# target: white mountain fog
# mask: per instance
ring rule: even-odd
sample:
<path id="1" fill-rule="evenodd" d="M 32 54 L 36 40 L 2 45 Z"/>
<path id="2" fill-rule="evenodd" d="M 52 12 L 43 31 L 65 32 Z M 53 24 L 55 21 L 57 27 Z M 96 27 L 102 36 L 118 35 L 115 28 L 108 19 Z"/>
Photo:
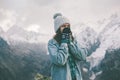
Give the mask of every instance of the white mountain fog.
<path id="1" fill-rule="evenodd" d="M 99 32 L 100 32 L 98 28 L 100 27 L 97 27 L 93 24 L 96 24 L 96 21 L 101 20 L 108 17 L 112 14 L 116 13 L 120 14 L 120 4 L 119 0 L 99 0 L 101 1 L 95 0 L 91 0 L 93 1 L 88 0 L 82 1 L 84 0 L 76 0 L 78 1 L 70 0 L 64 0 L 66 1 L 56 0 L 58 1 L 54 0 L 50 1 L 46 0 L 17 0 L 19 1 L 13 0 L 10 1 L 6 0 L 1 0 L 0 3 L 0 26 L 4 29 L 2 30 L 6 31 L 11 27 L 17 24 L 22 26 L 20 27 L 26 27 L 26 29 L 29 25 L 36 24 L 43 28 L 44 29 L 40 31 L 46 31 L 45 33 L 52 34 L 50 35 L 54 34 L 54 30 L 53 25 L 54 27 L 53 20 L 53 15 L 57 12 L 61 12 L 62 14 L 70 19 L 72 25 L 76 24 L 80 22 L 82 22 L 86 24 L 92 24 L 88 26 L 90 26 L 97 30 Z"/>
<path id="2" fill-rule="evenodd" d="M 2 28 L 0 26 L 0 34 L 2 34 L 4 32 Z"/>
<path id="3" fill-rule="evenodd" d="M 31 25 L 30 26 L 26 28 L 26 30 L 36 32 L 38 33 L 39 31 L 40 26 L 35 24 Z"/>

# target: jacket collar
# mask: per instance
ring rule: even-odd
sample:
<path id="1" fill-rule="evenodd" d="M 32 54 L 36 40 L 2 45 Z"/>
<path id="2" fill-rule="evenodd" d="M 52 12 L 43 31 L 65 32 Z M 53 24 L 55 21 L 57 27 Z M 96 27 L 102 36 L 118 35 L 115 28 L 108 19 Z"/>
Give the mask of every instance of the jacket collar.
<path id="1" fill-rule="evenodd" d="M 53 37 L 52 42 L 54 44 L 58 44 L 58 43 Z"/>

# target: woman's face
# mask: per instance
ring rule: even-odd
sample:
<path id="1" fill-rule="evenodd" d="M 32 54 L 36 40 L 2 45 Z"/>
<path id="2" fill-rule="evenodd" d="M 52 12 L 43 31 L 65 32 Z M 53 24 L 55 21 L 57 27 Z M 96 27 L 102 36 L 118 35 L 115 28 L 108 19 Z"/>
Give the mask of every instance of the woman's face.
<path id="1" fill-rule="evenodd" d="M 68 23 L 63 24 L 60 28 L 60 31 L 63 32 L 63 29 L 66 28 L 70 28 L 70 24 Z"/>

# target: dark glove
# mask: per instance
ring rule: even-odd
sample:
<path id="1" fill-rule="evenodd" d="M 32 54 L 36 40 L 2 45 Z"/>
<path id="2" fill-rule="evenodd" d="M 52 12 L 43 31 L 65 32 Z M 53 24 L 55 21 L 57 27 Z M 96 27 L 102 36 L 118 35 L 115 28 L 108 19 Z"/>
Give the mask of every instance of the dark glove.
<path id="1" fill-rule="evenodd" d="M 62 43 L 70 43 L 70 36 L 71 32 L 70 28 L 64 28 L 62 34 Z"/>

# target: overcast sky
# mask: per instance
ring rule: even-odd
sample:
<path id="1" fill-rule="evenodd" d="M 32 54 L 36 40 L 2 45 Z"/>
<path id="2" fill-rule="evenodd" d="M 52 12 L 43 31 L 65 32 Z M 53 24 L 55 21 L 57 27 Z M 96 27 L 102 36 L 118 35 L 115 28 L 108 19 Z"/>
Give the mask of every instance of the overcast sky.
<path id="1" fill-rule="evenodd" d="M 7 31 L 10 27 L 14 25 L 18 25 L 29 31 L 34 31 L 43 33 L 48 34 L 54 34 L 54 28 L 53 19 L 53 15 L 57 12 L 61 12 L 62 14 L 70 19 L 72 25 L 74 25 L 80 23 L 84 23 L 93 24 L 97 22 L 95 21 L 101 20 L 110 16 L 115 13 L 120 14 L 120 0 L 0 0 L 0 26 L 5 30 L 3 31 Z M 94 25 L 93 28 L 95 28 L 96 29 Z"/>

